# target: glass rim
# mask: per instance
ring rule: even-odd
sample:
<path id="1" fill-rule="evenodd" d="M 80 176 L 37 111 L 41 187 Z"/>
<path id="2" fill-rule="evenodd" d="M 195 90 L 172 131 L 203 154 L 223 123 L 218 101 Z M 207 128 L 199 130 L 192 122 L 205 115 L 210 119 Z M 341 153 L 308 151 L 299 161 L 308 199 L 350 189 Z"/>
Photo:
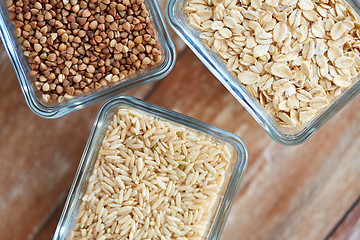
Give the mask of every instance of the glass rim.
<path id="1" fill-rule="evenodd" d="M 7 9 L 3 1 L 0 1 L 0 38 L 2 39 L 4 47 L 9 57 L 19 82 L 27 104 L 32 111 L 41 117 L 52 119 L 60 117 L 77 110 L 81 109 L 98 102 L 102 101 L 118 94 L 139 86 L 162 79 L 171 71 L 175 64 L 176 54 L 175 47 L 168 32 L 164 19 L 157 1 L 153 0 L 145 0 L 152 19 L 152 23 L 158 37 L 157 41 L 159 42 L 163 49 L 164 58 L 161 64 L 152 68 L 146 69 L 133 77 L 130 76 L 127 80 L 84 96 L 77 97 L 69 101 L 62 104 L 57 104 L 53 106 L 47 106 L 42 103 L 36 94 L 36 89 L 34 89 L 33 84 L 28 75 L 28 70 L 23 63 L 17 48 L 20 46 L 14 39 L 15 37 L 11 30 L 12 26 L 9 26 L 8 22 Z"/>
<path id="2" fill-rule="evenodd" d="M 209 239 L 218 239 L 225 224 L 224 218 L 226 219 L 230 211 L 231 206 L 237 193 L 242 177 L 246 169 L 248 161 L 248 153 L 244 142 L 235 134 L 221 129 L 190 117 L 136 98 L 128 96 L 122 95 L 110 99 L 104 103 L 98 112 L 78 167 L 59 221 L 54 235 L 53 240 L 61 240 L 66 239 L 67 230 L 66 229 L 67 224 L 70 224 L 71 219 L 67 218 L 68 213 L 79 199 L 81 187 L 81 183 L 86 180 L 86 169 L 90 166 L 94 159 L 93 158 L 96 151 L 96 145 L 101 137 L 101 132 L 103 132 L 103 125 L 104 121 L 113 110 L 122 106 L 127 106 L 161 118 L 190 128 L 204 133 L 230 144 L 234 149 L 234 167 L 231 171 L 231 176 L 229 179 L 228 184 L 224 186 L 225 192 L 218 206 L 219 206 L 208 234 Z"/>
<path id="3" fill-rule="evenodd" d="M 187 28 L 189 27 L 183 25 L 177 14 L 177 6 L 188 0 L 168 0 L 166 7 L 166 15 L 170 26 L 195 54 L 200 60 L 210 71 L 227 89 L 236 99 L 243 106 L 268 134 L 272 138 L 277 142 L 284 145 L 298 145 L 306 141 L 322 126 L 356 96 L 360 91 L 360 81 L 358 81 L 354 84 L 349 89 L 345 90 L 343 94 L 328 106 L 324 111 L 320 111 L 313 120 L 303 125 L 300 131 L 294 134 L 284 134 L 271 117 L 265 110 L 250 94 L 241 83 L 238 82 L 226 68 L 226 67 L 217 56 L 216 53 L 210 52 L 209 51 L 202 42 L 199 42 L 195 35 Z M 356 12 L 360 15 L 358 6 L 354 7 L 353 4 L 350 4 Z"/>

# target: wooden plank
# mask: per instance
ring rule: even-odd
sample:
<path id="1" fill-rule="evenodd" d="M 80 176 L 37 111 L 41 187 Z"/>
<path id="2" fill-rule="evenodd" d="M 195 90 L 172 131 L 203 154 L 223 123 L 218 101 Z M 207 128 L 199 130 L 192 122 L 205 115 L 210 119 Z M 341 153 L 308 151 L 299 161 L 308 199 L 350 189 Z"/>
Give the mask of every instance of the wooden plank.
<path id="1" fill-rule="evenodd" d="M 331 235 L 328 239 L 329 240 L 356 240 L 360 239 L 360 197 L 350 212 L 346 215 L 344 219 Z"/>
<path id="2" fill-rule="evenodd" d="M 293 148 L 275 143 L 244 109 L 191 52 L 187 51 L 183 58 L 179 60 L 175 69 L 159 86 L 149 99 L 150 102 L 169 108 L 235 133 L 242 137 L 249 150 L 249 165 L 225 228 L 223 234 L 224 239 L 323 239 L 331 230 L 359 195 L 360 191 L 360 161 L 358 151 L 360 147 L 360 111 L 357 111 L 360 103 L 360 97 L 355 98 L 350 104 L 332 119 L 305 144 Z"/>
<path id="3" fill-rule="evenodd" d="M 169 25 L 167 22 L 166 14 L 165 13 L 166 5 L 167 1 L 165 0 L 158 0 L 159 5 L 163 14 L 164 19 L 166 23 L 167 29 L 169 33 L 169 34 L 173 41 L 176 48 L 176 51 L 178 55 L 182 55 L 180 54 L 186 49 L 186 45 L 178 36 Z"/>
<path id="4" fill-rule="evenodd" d="M 39 118 L 33 114 L 26 106 L 15 75 L 4 49 L 0 42 L 0 74 L 9 76 L 6 81 L 7 87 L 1 87 L 0 92 L 0 113 L 0 121 L 6 121 L 6 127 L 9 131 L 7 135 L 1 136 L 0 143 L 10 135 L 10 131 L 20 124 L 21 119 L 27 119 L 34 124 L 26 125 L 17 129 L 17 135 L 10 137 L 13 142 L 18 142 L 21 147 L 24 142 L 28 142 L 27 149 L 12 157 L 15 159 L 22 158 L 22 168 L 7 172 L 14 177 L 10 178 L 0 170 L 0 180 L 8 179 L 0 182 L 0 191 L 3 185 L 7 185 L 9 189 L 4 188 L 5 191 L 13 188 L 26 191 L 21 196 L 30 196 L 23 202 L 27 204 L 18 210 L 16 216 L 12 216 L 10 221 L 0 227 L 0 239 L 22 239 L 30 238 L 43 239 L 50 239 L 54 232 L 61 213 L 66 196 L 71 184 L 94 118 L 101 103 L 57 120 L 47 120 Z M 8 200 L 4 195 L 3 197 L 7 202 L 0 204 L 0 217 L 6 218 L 20 204 L 14 200 L 17 195 Z M 130 91 L 124 94 L 144 99 L 158 83 L 152 83 Z M 185 45 L 170 28 L 168 28 L 171 37 L 176 47 L 178 56 L 185 50 Z M 0 160 L 10 156 L 11 151 L 17 151 L 17 147 L 11 147 L 7 144 L 3 145 L 5 151 L 0 150 L 5 155 L 0 154 Z M 26 168 L 31 165 L 35 160 L 43 172 L 37 169 L 30 173 L 24 173 Z M 45 187 L 46 191 L 39 190 L 35 193 L 32 192 L 39 181 L 52 186 Z M 27 218 L 21 218 L 21 213 L 31 206 L 34 212 L 29 213 Z M 48 152 L 31 155 L 27 153 L 32 148 L 33 152 L 40 151 L 45 145 Z M 47 199 L 41 206 L 32 207 L 37 201 L 48 195 Z M 18 182 L 15 174 L 25 174 L 26 181 Z M 21 222 L 16 229 L 9 231 L 4 230 L 16 225 L 17 220 Z M 159 4 L 164 13 L 166 1 L 159 0 Z M 11 100 L 9 104 L 1 105 L 7 99 L 11 94 Z M 2 169 L 11 168 L 5 163 L 0 163 Z M 12 110 L 11 102 L 17 100 Z M 45 137 L 41 135 L 41 131 L 47 132 Z M 35 139 L 33 133 L 39 131 Z M 27 132 L 26 136 L 18 132 Z M 50 176 L 56 173 L 57 178 Z M 49 153 L 57 158 L 49 157 Z M 71 142 L 71 149 L 67 146 Z M 6 113 L 7 117 L 1 115 Z M 17 112 L 21 108 L 21 113 Z M 77 131 L 72 131 L 75 127 Z"/>
<path id="5" fill-rule="evenodd" d="M 62 212 L 63 207 L 65 203 L 65 198 L 64 198 L 59 205 L 58 209 L 55 210 L 53 214 L 50 215 L 48 220 L 46 221 L 42 227 L 33 238 L 35 240 L 47 240 L 52 239 L 53 236 L 59 220 Z"/>
<path id="6" fill-rule="evenodd" d="M 353 165 L 352 174 L 349 168 L 349 158 L 357 159 L 357 155 L 352 154 L 336 159 L 343 153 L 333 154 L 340 148 L 335 144 L 341 141 L 342 137 L 337 141 L 332 140 L 337 136 L 344 135 L 350 140 L 343 142 L 341 149 L 350 148 L 348 152 L 354 153 L 359 143 L 347 144 L 359 134 L 359 129 L 350 126 L 348 131 L 345 131 L 348 123 L 353 123 L 359 120 L 359 115 L 354 111 L 357 99 L 349 106 L 350 110 L 345 110 L 346 122 L 338 116 L 333 119 L 306 144 L 296 147 L 287 147 L 279 145 L 273 142 L 249 115 L 216 80 L 191 53 L 187 52 L 176 66 L 174 72 L 170 74 L 152 95 L 149 101 L 179 111 L 228 130 L 234 131 L 242 137 L 249 148 L 250 158 L 249 166 L 223 235 L 223 239 L 290 239 L 296 239 L 304 236 L 293 235 L 305 230 L 305 225 L 295 226 L 301 219 L 305 219 L 309 226 L 306 230 L 311 232 L 318 231 L 318 234 L 307 234 L 305 239 L 316 238 L 326 235 L 346 210 L 351 197 L 359 193 L 355 179 L 359 176 L 358 165 Z M 35 239 L 49 239 L 52 235 L 61 212 L 62 207 L 54 209 L 50 208 L 41 215 L 47 223 L 37 235 Z M 73 177 L 73 172 L 64 178 L 67 183 L 67 187 L 62 187 L 63 194 L 51 199 L 60 202 L 51 206 L 61 206 Z M 1 231 L 0 239 L 4 239 L 11 234 L 12 239 L 28 239 L 29 235 L 14 235 L 15 231 L 9 232 L 7 236 L 5 231 Z M 316 224 L 310 221 L 319 220 L 324 231 L 319 228 L 312 229 Z M 78 153 L 78 158 L 70 157 L 76 167 L 82 148 Z M 329 184 L 329 180 L 342 182 L 333 189 L 333 184 Z M 331 142 L 326 144 L 316 153 L 317 149 L 329 138 Z M 0 230 L 11 229 L 16 225 L 13 223 Z M 326 205 L 322 206 L 322 200 L 320 195 L 326 195 L 325 201 Z M 343 197 L 342 205 L 334 192 Z M 26 211 L 31 217 L 30 222 L 34 222 L 34 214 Z M 305 156 L 299 160 L 298 154 L 306 152 Z M 336 177 L 331 176 L 334 169 L 338 169 Z M 47 166 L 48 159 L 43 167 L 49 170 L 54 169 Z M 64 129 L 80 125 L 72 123 Z M 72 138 L 67 138 L 73 140 L 74 146 L 80 143 Z M 349 175 L 349 180 L 344 182 L 344 175 Z M 56 210 L 48 222 L 50 212 Z M 22 232 L 26 227 L 21 220 Z M 19 213 L 23 213 L 25 209 L 16 209 Z M 309 223 L 306 212 L 311 213 Z M 88 133 L 83 133 L 83 138 L 87 138 Z M 70 131 L 71 136 L 82 135 L 78 133 L 73 135 Z M 312 214 L 320 216 L 311 218 Z M 64 136 L 55 131 L 56 135 Z M 18 159 L 17 155 L 11 158 Z M 330 211 L 332 207 L 337 210 Z M 26 106 L 22 110 L 28 110 Z M 12 116 L 12 112 L 6 115 Z M 295 156 L 296 160 L 290 159 Z M 335 132 L 330 131 L 335 128 Z M 75 171 L 75 166 L 71 171 Z M 6 213 L 3 218 L 7 218 Z M 290 223 L 285 223 L 289 219 Z"/>
<path id="7" fill-rule="evenodd" d="M 56 120 L 50 120 L 41 118 L 32 113 L 26 104 L 14 72 L 2 44 L 0 50 L 0 74 L 1 78 L 0 97 L 0 192 L 0 218 L 4 220 L 0 226 L 0 239 L 28 239 L 35 235 L 56 209 L 63 204 L 63 200 L 66 196 L 80 159 L 94 119 L 100 106 L 99 103 Z M 147 85 L 127 93 L 141 98 L 147 95 L 154 85 Z"/>
<path id="8" fill-rule="evenodd" d="M 320 130 L 316 135 L 305 144 L 295 147 L 288 147 L 276 144 L 189 50 L 177 64 L 174 70 L 158 87 L 152 94 L 149 100 L 154 103 L 181 112 L 225 129 L 234 132 L 243 138 L 249 150 L 249 166 L 223 234 L 223 239 L 320 239 L 325 237 L 341 218 L 360 193 L 360 163 L 358 153 L 360 145 L 359 111 L 356 111 L 360 101 L 358 97 Z M 0 74 L 7 77 L 1 80 L 0 95 L 0 160 L 0 192 L 0 218 L 6 219 L 0 227 L 0 239 L 50 239 L 55 228 L 92 124 L 100 103 L 57 120 L 41 119 L 32 113 L 26 105 L 15 76 L 4 50 L 0 47 Z M 128 93 L 142 98 L 152 91 L 152 86 L 148 85 Z M 180 54 L 185 45 L 176 37 L 174 41 Z M 358 236 L 357 221 L 350 235 L 344 235 L 346 240 L 348 236 Z M 359 215 L 356 211 L 352 219 L 359 219 Z M 166 1 L 160 1 L 163 9 Z"/>

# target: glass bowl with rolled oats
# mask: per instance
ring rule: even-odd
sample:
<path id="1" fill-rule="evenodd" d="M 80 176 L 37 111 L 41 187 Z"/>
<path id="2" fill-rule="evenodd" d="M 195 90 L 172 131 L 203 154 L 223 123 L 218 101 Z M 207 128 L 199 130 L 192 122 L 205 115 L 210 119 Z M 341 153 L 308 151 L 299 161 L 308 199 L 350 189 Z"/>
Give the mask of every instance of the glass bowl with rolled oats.
<path id="1" fill-rule="evenodd" d="M 360 50 L 360 34 L 359 9 L 356 1 L 326 0 L 222 0 L 169 0 L 167 7 L 167 14 L 170 24 L 180 36 L 209 69 L 251 114 L 269 134 L 272 138 L 281 143 L 291 145 L 301 143 L 305 141 L 359 92 Z"/>
<path id="2" fill-rule="evenodd" d="M 129 96 L 120 96 L 107 101 L 99 111 L 75 177 L 53 239 L 58 240 L 96 239 L 100 240 L 111 239 L 192 239 L 196 240 L 219 239 L 221 233 L 247 164 L 247 150 L 241 139 L 236 135 L 183 115 Z"/>
<path id="3" fill-rule="evenodd" d="M 27 103 L 33 112 L 45 118 L 56 118 L 144 84 L 161 79 L 171 71 L 175 61 L 175 53 L 174 46 L 169 36 L 157 1 L 149 0 L 122 0 L 116 1 L 100 0 L 0 0 L 0 36 L 14 68 Z"/>

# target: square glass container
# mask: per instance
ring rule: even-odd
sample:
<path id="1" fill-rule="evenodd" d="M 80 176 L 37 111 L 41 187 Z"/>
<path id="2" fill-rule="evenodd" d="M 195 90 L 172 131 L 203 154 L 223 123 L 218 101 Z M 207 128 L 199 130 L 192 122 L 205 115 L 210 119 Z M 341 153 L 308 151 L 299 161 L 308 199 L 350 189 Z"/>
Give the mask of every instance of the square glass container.
<path id="1" fill-rule="evenodd" d="M 295 127 L 287 127 L 283 126 L 276 121 L 274 117 L 267 113 L 263 107 L 258 102 L 240 82 L 228 71 L 226 66 L 218 56 L 204 43 L 200 37 L 200 32 L 195 30 L 188 24 L 184 10 L 187 4 L 188 0 L 168 0 L 166 10 L 167 18 L 171 26 L 175 31 L 204 64 L 230 92 L 265 130 L 274 140 L 282 144 L 289 145 L 294 145 L 302 143 L 308 139 L 323 125 L 352 99 L 360 92 L 360 85 L 359 76 L 353 79 L 354 84 L 349 88 L 343 91 L 340 96 L 330 102 L 330 104 L 316 115 L 314 119 L 308 123 Z M 359 15 L 359 1 L 346 1 Z"/>
<path id="2" fill-rule="evenodd" d="M 98 89 L 89 91 L 89 92 L 69 100 L 66 100 L 60 103 L 56 102 L 45 103 L 39 93 L 35 86 L 35 78 L 29 75 L 31 69 L 29 64 L 14 33 L 15 27 L 9 18 L 9 13 L 4 0 L 0 0 L 0 36 L 14 68 L 27 104 L 33 112 L 44 118 L 57 118 L 100 101 L 107 99 L 118 94 L 139 86 L 164 78 L 170 72 L 174 65 L 176 56 L 175 47 L 169 35 L 159 6 L 157 0 L 146 0 L 145 3 L 149 11 L 151 20 L 151 24 L 156 33 L 156 39 L 160 45 L 162 57 L 161 61 L 153 66 L 145 69 L 125 78 L 121 82 L 109 83 L 105 86 Z"/>
<path id="3" fill-rule="evenodd" d="M 219 198 L 213 212 L 213 217 L 207 229 L 206 239 L 218 239 L 224 226 L 243 174 L 247 165 L 247 151 L 245 146 L 241 139 L 234 134 L 189 117 L 135 98 L 126 96 L 120 96 L 107 101 L 100 109 L 95 121 L 72 185 L 55 233 L 53 240 L 62 240 L 69 239 L 69 235 L 73 228 L 83 196 L 87 187 L 87 180 L 92 173 L 92 170 L 108 126 L 117 112 L 119 107 L 136 110 L 159 119 L 163 121 L 167 121 L 177 125 L 184 126 L 197 132 L 205 133 L 215 140 L 224 143 L 229 147 L 232 157 L 225 176 L 226 176 L 219 193 Z"/>

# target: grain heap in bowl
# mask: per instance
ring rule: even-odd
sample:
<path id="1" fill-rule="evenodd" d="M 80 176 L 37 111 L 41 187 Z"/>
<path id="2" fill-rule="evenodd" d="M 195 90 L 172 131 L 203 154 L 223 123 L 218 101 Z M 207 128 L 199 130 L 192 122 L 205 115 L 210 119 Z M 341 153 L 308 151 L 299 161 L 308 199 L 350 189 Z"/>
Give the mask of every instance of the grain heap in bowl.
<path id="1" fill-rule="evenodd" d="M 81 203 L 74 228 L 70 235 L 70 239 L 177 239 L 204 239 L 219 200 L 219 193 L 225 179 L 225 172 L 229 165 L 231 154 L 226 145 L 205 134 L 149 115 L 143 112 L 120 108 L 113 118 L 102 141 L 101 147 Z"/>
<path id="2" fill-rule="evenodd" d="M 222 1 L 194 0 L 189 0 L 184 10 L 189 25 L 200 32 L 200 37 L 211 50 L 216 53 L 225 64 L 227 68 L 262 106 L 282 125 L 292 127 L 304 124 L 315 118 L 317 113 L 324 109 L 356 81 L 360 70 L 360 59 L 359 55 L 360 39 L 360 25 L 358 21 L 359 17 L 347 3 L 337 0 L 265 0 L 226 0 Z"/>
<path id="3" fill-rule="evenodd" d="M 6 0 L 5 3 L 9 11 L 9 16 L 16 28 L 15 34 L 28 61 L 31 68 L 30 76 L 35 77 L 35 87 L 40 93 L 43 102 L 60 102 L 109 85 L 123 81 L 141 71 L 152 66 L 161 61 L 161 53 L 160 46 L 156 39 L 156 33 L 151 24 L 151 19 L 144 0 L 121 0 L 117 1 L 101 0 Z"/>

